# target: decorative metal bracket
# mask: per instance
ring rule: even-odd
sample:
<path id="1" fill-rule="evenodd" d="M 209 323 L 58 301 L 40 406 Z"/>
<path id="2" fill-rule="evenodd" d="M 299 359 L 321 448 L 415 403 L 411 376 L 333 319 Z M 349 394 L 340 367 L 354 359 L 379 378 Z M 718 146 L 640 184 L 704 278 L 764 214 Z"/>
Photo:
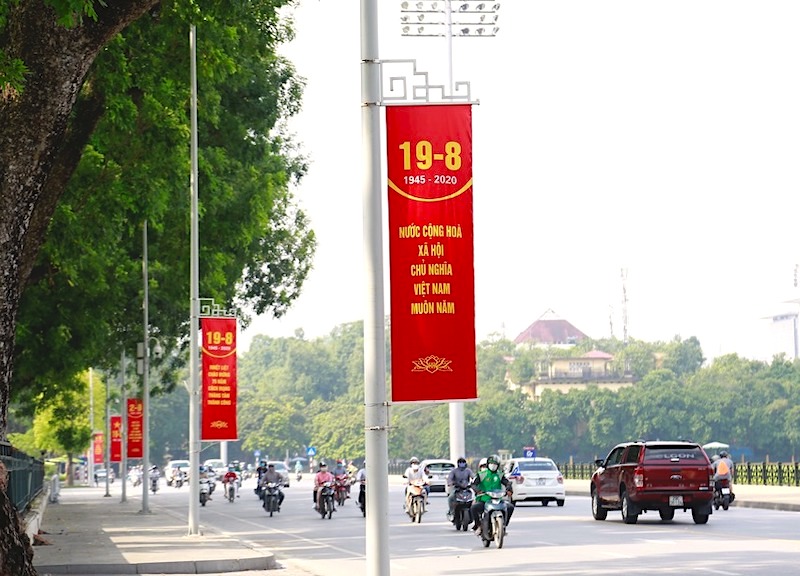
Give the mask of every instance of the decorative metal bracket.
<path id="1" fill-rule="evenodd" d="M 402 59 L 398 60 L 380 60 L 380 105 L 408 105 L 424 103 L 433 104 L 468 103 L 479 104 L 479 101 L 472 101 L 470 82 L 466 81 L 460 81 L 454 82 L 452 91 L 444 84 L 430 84 L 429 79 L 429 73 L 417 69 L 417 61 L 413 59 Z M 397 69 L 396 75 L 389 73 Z"/>
<path id="2" fill-rule="evenodd" d="M 218 304 L 215 303 L 213 298 L 199 298 L 200 310 L 200 317 L 238 317 L 237 311 L 235 308 L 225 309 Z"/>

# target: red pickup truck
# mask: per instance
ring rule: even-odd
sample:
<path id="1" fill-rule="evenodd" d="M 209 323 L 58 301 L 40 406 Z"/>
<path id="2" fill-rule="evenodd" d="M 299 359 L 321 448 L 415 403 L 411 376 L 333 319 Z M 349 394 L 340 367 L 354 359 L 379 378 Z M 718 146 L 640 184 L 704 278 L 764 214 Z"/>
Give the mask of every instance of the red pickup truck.
<path id="1" fill-rule="evenodd" d="M 592 513 L 595 520 L 605 520 L 609 510 L 620 510 L 624 523 L 633 524 L 637 522 L 639 514 L 651 510 L 658 510 L 661 520 L 668 521 L 673 519 L 675 510 L 691 511 L 695 524 L 706 524 L 712 511 L 713 491 L 713 469 L 707 455 L 700 445 L 692 442 L 678 441 L 637 441 L 623 443 L 614 447 L 605 459 L 596 460 L 597 469 L 592 476 L 590 485 Z"/>

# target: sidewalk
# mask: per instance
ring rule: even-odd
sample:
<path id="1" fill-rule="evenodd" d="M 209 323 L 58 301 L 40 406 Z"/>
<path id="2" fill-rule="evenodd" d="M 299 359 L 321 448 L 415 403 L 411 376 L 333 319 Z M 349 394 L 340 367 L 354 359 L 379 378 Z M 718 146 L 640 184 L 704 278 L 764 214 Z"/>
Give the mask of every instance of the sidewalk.
<path id="1" fill-rule="evenodd" d="M 135 499 L 122 503 L 119 492 L 105 498 L 105 488 L 84 487 L 62 488 L 58 503 L 47 503 L 41 525 L 41 538 L 50 544 L 34 545 L 34 564 L 40 576 L 56 574 L 206 574 L 275 569 L 279 565 L 270 551 L 251 547 L 239 540 L 221 534 L 200 523 L 201 535 L 187 536 L 187 522 L 168 510 L 159 506 L 157 497 L 149 499 L 150 514 L 141 514 L 141 499 Z"/>
<path id="2" fill-rule="evenodd" d="M 270 550 L 255 548 L 237 539 L 224 535 L 201 523 L 201 535 L 188 537 L 186 520 L 159 506 L 157 497 L 149 499 L 150 514 L 140 514 L 141 501 L 136 498 L 121 504 L 119 492 L 106 498 L 104 487 L 62 488 L 58 503 L 47 503 L 41 521 L 42 539 L 50 544 L 34 545 L 34 563 L 40 576 L 59 574 L 85 575 L 158 574 L 212 574 L 283 569 Z M 738 506 L 800 511 L 800 488 L 735 485 L 737 497 L 732 506 Z M 567 495 L 589 496 L 589 480 L 565 480 Z M 303 573 L 290 570 L 275 572 L 283 576 Z M 390 483 L 396 483 L 399 477 L 390 477 Z"/>

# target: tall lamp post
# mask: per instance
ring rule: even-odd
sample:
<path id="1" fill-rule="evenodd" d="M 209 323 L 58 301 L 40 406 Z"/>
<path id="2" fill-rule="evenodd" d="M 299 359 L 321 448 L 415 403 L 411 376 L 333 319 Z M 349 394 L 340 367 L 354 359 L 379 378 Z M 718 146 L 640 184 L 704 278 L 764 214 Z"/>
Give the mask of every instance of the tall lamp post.
<path id="1" fill-rule="evenodd" d="M 142 506 L 141 513 L 149 513 L 149 497 L 150 433 L 149 412 L 150 396 L 149 379 L 150 349 L 149 344 L 152 339 L 156 342 L 152 352 L 157 359 L 163 355 L 163 349 L 158 338 L 149 335 L 149 286 L 148 263 L 148 223 L 146 219 L 143 224 L 143 341 L 137 344 L 137 366 L 142 376 L 142 403 L 143 415 L 142 419 L 143 433 L 142 464 Z"/>
<path id="2" fill-rule="evenodd" d="M 454 37 L 475 38 L 488 38 L 496 36 L 499 31 L 497 23 L 500 4 L 494 1 L 478 0 L 403 0 L 400 4 L 401 11 L 400 20 L 402 37 L 443 37 L 447 39 L 448 93 L 444 99 L 457 99 L 453 78 L 453 53 L 452 46 Z M 466 455 L 465 446 L 465 422 L 463 402 L 449 402 L 450 459 L 454 461 Z"/>

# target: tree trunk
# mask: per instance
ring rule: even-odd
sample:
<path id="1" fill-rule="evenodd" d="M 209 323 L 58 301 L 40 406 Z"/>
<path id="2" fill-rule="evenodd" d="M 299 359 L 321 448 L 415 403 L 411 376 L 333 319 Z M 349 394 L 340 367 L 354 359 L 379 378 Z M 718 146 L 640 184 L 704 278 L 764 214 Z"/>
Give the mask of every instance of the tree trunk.
<path id="1" fill-rule="evenodd" d="M 5 29 L 0 32 L 0 46 L 8 57 L 21 59 L 29 71 L 21 94 L 5 87 L 0 90 L 0 440 L 7 437 L 8 413 L 11 391 L 16 324 L 21 294 L 42 244 L 56 205 L 79 159 L 86 137 L 86 125 L 73 114 L 79 101 L 92 101 L 92 94 L 81 95 L 85 77 L 100 50 L 114 36 L 157 4 L 159 0 L 116 0 L 102 5 L 96 1 L 97 21 L 85 16 L 79 25 L 69 29 L 59 25 L 54 10 L 42 0 L 28 0 L 11 4 Z M 25 576 L 37 574 L 32 564 L 32 550 L 26 536 L 20 532 L 20 521 L 7 493 L 5 483 L 0 481 L 0 576 Z"/>

